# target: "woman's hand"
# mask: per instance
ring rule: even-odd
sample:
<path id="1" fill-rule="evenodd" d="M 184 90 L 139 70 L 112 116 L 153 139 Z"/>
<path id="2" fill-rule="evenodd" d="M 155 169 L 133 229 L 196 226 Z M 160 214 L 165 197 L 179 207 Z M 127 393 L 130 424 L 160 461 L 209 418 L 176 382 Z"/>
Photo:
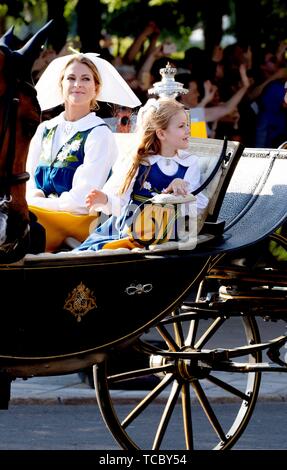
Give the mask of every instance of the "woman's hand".
<path id="1" fill-rule="evenodd" d="M 189 194 L 189 184 L 188 182 L 184 180 L 179 178 L 175 178 L 169 185 L 169 186 L 162 191 L 162 193 L 172 193 L 176 195 L 185 195 Z"/>
<path id="2" fill-rule="evenodd" d="M 94 189 L 96 190 L 92 190 L 86 197 L 85 201 L 88 208 L 91 209 L 95 204 L 100 205 L 104 205 L 107 203 L 108 199 L 106 194 L 101 191 Z"/>

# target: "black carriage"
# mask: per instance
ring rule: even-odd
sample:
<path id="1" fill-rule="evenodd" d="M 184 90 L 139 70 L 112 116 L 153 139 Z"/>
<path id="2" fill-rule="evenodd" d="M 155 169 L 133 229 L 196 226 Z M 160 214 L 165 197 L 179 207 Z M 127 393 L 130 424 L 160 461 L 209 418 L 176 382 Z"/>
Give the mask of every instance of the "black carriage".
<path id="1" fill-rule="evenodd" d="M 25 255 L 27 230 L 18 225 L 15 238 L 1 244 L 1 294 L 6 306 L 2 308 L 0 362 L 1 406 L 7 409 L 11 381 L 17 378 L 66 374 L 94 366 L 95 383 L 98 401 L 104 420 L 120 446 L 125 449 L 141 449 L 141 443 L 133 439 L 133 429 L 140 426 L 147 409 L 157 402 L 158 424 L 150 433 L 150 449 L 170 448 L 172 444 L 167 435 L 174 433 L 173 412 L 180 405 L 182 418 L 182 447 L 189 450 L 201 449 L 201 426 L 210 426 L 210 449 L 227 449 L 232 447 L 244 430 L 252 414 L 258 395 L 261 371 L 287 371 L 286 364 L 280 356 L 280 348 L 284 347 L 286 340 L 284 335 L 261 344 L 256 317 L 286 318 L 286 271 L 270 264 L 237 266 L 233 259 L 247 257 L 286 220 L 287 171 L 287 149 L 243 149 L 238 142 L 191 139 L 190 146 L 199 157 L 202 166 L 203 188 L 209 199 L 208 211 L 199 223 L 200 229 L 196 246 L 193 250 L 181 249 L 166 250 L 163 243 L 158 250 L 145 249 L 127 254 L 85 253 L 80 256 L 70 253 Z M 2 126 L 1 165 L 1 200 L 8 218 L 20 214 L 27 223 L 23 193 L 18 191 L 26 177 L 17 147 L 12 145 L 13 137 L 23 134 L 18 112 L 22 97 L 35 99 L 31 85 L 27 85 L 24 76 L 20 75 L 1 92 L 7 98 L 3 113 L 10 111 Z M 139 377 L 153 377 L 152 386 L 132 406 L 127 416 L 121 416 L 113 397 L 114 384 Z M 227 424 L 217 415 L 209 398 L 209 388 L 211 384 L 226 393 L 232 407 Z M 126 348 L 140 358 L 140 366 L 133 368 L 124 359 L 114 367 L 113 359 Z M 232 323 L 239 323 L 240 334 L 228 344 L 222 344 L 224 329 Z M 193 421 L 193 407 L 200 404 L 203 418 L 198 422 Z M 121 148 L 124 154 L 132 137 L 119 136 Z M 10 49 L 6 43 L 1 49 L 2 71 Z M 244 387 L 236 385 L 233 377 L 242 373 L 246 381 Z M 267 351 L 271 364 L 261 361 L 262 351 Z M 151 330 L 158 335 L 157 340 L 150 341 Z"/>

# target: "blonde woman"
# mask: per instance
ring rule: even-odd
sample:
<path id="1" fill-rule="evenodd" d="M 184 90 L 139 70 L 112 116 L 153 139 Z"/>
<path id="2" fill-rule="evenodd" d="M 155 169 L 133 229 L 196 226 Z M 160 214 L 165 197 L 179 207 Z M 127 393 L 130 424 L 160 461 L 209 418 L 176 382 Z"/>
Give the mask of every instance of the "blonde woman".
<path id="1" fill-rule="evenodd" d="M 39 102 L 43 110 L 64 103 L 64 111 L 54 118 L 40 124 L 31 142 L 27 163 L 27 169 L 30 174 L 30 180 L 27 186 L 27 200 L 31 211 L 37 216 L 39 222 L 46 228 L 46 251 L 55 251 L 61 244 L 68 235 L 84 241 L 89 233 L 91 221 L 96 217 L 89 216 L 85 201 L 86 194 L 93 188 L 102 188 L 109 176 L 118 155 L 118 151 L 114 136 L 109 128 L 101 118 L 96 115 L 97 100 L 116 102 L 129 106 L 138 106 L 140 102 L 111 64 L 91 53 L 83 54 L 76 53 L 53 60 L 41 76 L 36 86 Z"/>

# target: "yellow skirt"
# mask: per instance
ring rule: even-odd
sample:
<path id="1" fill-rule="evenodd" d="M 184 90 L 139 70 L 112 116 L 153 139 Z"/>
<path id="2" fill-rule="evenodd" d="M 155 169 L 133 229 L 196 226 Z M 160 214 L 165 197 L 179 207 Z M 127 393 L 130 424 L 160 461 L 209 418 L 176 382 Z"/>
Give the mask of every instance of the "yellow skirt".
<path id="1" fill-rule="evenodd" d="M 53 211 L 33 206 L 29 206 L 29 210 L 37 217 L 38 221 L 46 230 L 46 252 L 52 252 L 58 249 L 63 243 L 67 237 L 73 237 L 81 242 L 85 240 L 87 237 L 94 229 L 97 224 L 98 215 L 76 215 L 68 212 L 60 211 Z"/>

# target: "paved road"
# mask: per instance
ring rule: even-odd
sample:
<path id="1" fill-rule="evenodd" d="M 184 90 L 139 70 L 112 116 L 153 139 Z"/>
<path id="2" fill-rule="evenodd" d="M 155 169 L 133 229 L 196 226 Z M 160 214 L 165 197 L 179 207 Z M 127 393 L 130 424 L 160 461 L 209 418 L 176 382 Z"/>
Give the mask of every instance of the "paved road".
<path id="1" fill-rule="evenodd" d="M 2 411 L 0 417 L 0 433 L 1 437 L 0 450 L 120 450 L 119 446 L 114 440 L 105 426 L 99 413 L 98 406 L 91 405 L 12 405 L 8 411 Z M 287 450 L 287 442 L 286 438 L 287 428 L 286 420 L 287 402 L 258 402 L 255 411 L 249 424 L 243 435 L 233 449 L 238 450 Z M 156 405 L 149 408 L 148 417 L 135 432 L 136 437 L 149 435 L 157 416 Z M 168 446 L 169 449 L 182 449 L 183 444 L 180 440 L 180 431 L 175 427 L 172 439 Z M 214 409 L 224 420 L 228 420 L 230 404 L 217 404 Z M 211 449 L 207 425 L 206 432 L 202 436 L 201 450 Z M 199 407 L 195 407 L 193 411 L 196 420 L 199 413 Z M 176 418 L 179 429 L 180 416 L 178 411 Z M 122 405 L 124 413 L 128 410 L 128 405 Z M 148 442 L 144 440 L 144 444 Z"/>

